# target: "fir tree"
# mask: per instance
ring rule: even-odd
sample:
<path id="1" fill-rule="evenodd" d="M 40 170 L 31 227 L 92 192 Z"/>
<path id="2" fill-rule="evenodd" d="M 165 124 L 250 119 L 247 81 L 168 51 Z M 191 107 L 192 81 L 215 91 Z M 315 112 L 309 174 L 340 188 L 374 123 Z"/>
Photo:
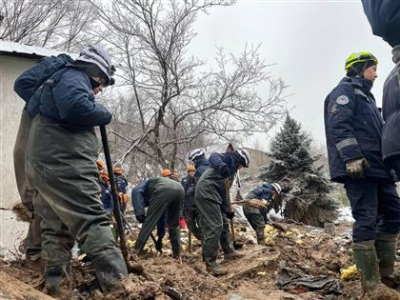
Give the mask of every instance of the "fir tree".
<path id="1" fill-rule="evenodd" d="M 312 139 L 301 129 L 301 124 L 296 121 L 288 115 L 281 129 L 276 135 L 271 144 L 270 154 L 271 160 L 269 164 L 263 168 L 260 177 L 264 181 L 280 183 L 283 189 L 282 197 L 273 202 L 273 207 L 278 211 L 282 211 L 285 218 L 315 226 L 323 226 L 325 222 L 332 222 L 337 218 L 339 201 L 330 197 L 331 186 L 329 181 L 324 175 L 322 171 L 322 166 L 315 166 L 320 156 L 311 154 L 311 147 Z"/>

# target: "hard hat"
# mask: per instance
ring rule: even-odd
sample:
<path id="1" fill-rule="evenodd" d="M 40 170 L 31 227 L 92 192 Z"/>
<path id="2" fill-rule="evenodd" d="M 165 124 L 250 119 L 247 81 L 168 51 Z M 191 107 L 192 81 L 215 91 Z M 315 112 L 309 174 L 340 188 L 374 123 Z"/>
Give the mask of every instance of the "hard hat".
<path id="1" fill-rule="evenodd" d="M 250 156 L 248 152 L 246 150 L 242 149 L 239 149 L 235 151 L 239 154 L 240 158 L 241 156 L 241 161 L 244 167 L 247 168 L 249 167 L 250 160 Z"/>
<path id="2" fill-rule="evenodd" d="M 281 186 L 277 183 L 272 183 L 271 185 L 273 188 L 278 194 L 279 195 L 281 194 L 281 190 L 282 190 Z"/>
<path id="3" fill-rule="evenodd" d="M 188 166 L 187 164 L 187 172 L 191 172 L 192 170 L 194 172 L 195 171 L 195 167 L 193 165 L 189 164 Z"/>
<path id="4" fill-rule="evenodd" d="M 103 160 L 99 159 L 95 161 L 97 162 L 96 163 L 99 170 L 103 170 L 105 168 L 105 164 Z"/>
<path id="5" fill-rule="evenodd" d="M 190 161 L 194 161 L 197 158 L 205 155 L 204 151 L 201 149 L 198 149 L 194 150 L 190 153 L 189 158 Z"/>
<path id="6" fill-rule="evenodd" d="M 114 167 L 113 169 L 113 173 L 117 175 L 122 175 L 122 168 L 120 167 Z"/>
<path id="7" fill-rule="evenodd" d="M 349 71 L 349 70 L 354 64 L 368 62 L 366 61 L 371 61 L 375 64 L 378 64 L 378 60 L 377 59 L 372 53 L 366 51 L 362 51 L 360 52 L 352 53 L 347 59 L 345 65 L 345 71 Z"/>
<path id="8" fill-rule="evenodd" d="M 113 77 L 116 68 L 112 65 L 110 56 L 105 49 L 99 46 L 95 46 L 89 45 L 83 49 L 76 61 L 81 61 L 94 64 L 101 70 L 105 77 L 106 85 L 112 85 L 116 82 Z"/>
<path id="9" fill-rule="evenodd" d="M 172 174 L 171 170 L 167 169 L 163 169 L 161 172 L 161 176 L 163 177 L 167 177 L 172 175 Z"/>

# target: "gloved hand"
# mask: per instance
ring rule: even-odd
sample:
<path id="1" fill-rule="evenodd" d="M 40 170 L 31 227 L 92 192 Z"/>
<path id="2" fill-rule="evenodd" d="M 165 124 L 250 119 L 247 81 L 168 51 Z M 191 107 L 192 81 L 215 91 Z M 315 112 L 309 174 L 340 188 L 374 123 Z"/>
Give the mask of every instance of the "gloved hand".
<path id="1" fill-rule="evenodd" d="M 228 178 L 230 175 L 230 170 L 228 166 L 226 165 L 224 165 L 220 170 L 220 174 L 222 177 L 223 178 Z"/>
<path id="2" fill-rule="evenodd" d="M 229 210 L 226 214 L 228 219 L 233 219 L 235 214 L 234 215 L 234 211 L 229 212 Z"/>
<path id="3" fill-rule="evenodd" d="M 136 216 L 136 220 L 140 223 L 144 223 L 145 219 L 146 219 L 146 215 L 144 214 Z"/>
<path id="4" fill-rule="evenodd" d="M 365 158 L 358 158 L 360 159 L 351 160 L 346 162 L 346 169 L 347 173 L 350 177 L 354 179 L 359 178 L 363 178 L 364 176 L 364 171 L 365 169 L 370 167 L 369 163 L 368 162 Z"/>
<path id="5" fill-rule="evenodd" d="M 155 244 L 155 247 L 157 251 L 162 252 L 163 244 L 163 237 L 158 237 L 158 238 Z"/>

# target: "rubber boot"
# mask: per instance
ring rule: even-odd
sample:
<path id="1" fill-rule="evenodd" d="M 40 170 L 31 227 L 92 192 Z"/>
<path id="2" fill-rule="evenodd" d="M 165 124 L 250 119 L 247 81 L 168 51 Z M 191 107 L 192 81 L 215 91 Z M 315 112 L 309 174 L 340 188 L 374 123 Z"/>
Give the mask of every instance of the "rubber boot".
<path id="1" fill-rule="evenodd" d="M 217 264 L 216 260 L 212 258 L 206 257 L 204 259 L 206 263 L 206 268 L 209 273 L 214 276 L 219 277 L 217 276 L 222 276 L 227 274 L 227 270 L 221 267 Z"/>
<path id="2" fill-rule="evenodd" d="M 234 252 L 229 252 L 231 253 L 224 254 L 224 260 L 232 260 L 239 259 L 244 257 L 244 254 L 242 254 L 236 251 L 232 251 Z"/>
<path id="3" fill-rule="evenodd" d="M 106 293 L 115 290 L 121 286 L 121 279 L 128 275 L 127 267 L 121 253 L 121 252 L 114 250 L 106 254 L 95 259 L 91 259 L 92 264 L 96 274 L 101 290 Z"/>
<path id="4" fill-rule="evenodd" d="M 400 273 L 398 270 L 394 271 L 395 257 L 397 245 L 397 234 L 395 234 L 380 232 L 382 233 L 378 233 L 377 238 L 375 242 L 376 253 L 379 260 L 379 267 L 382 283 L 392 288 L 397 287 L 400 283 Z"/>
<path id="5" fill-rule="evenodd" d="M 59 285 L 64 278 L 68 277 L 71 271 L 71 267 L 70 263 L 57 264 L 53 263 L 47 263 L 45 269 L 44 276 L 46 285 L 48 292 L 49 295 L 55 295 L 58 293 L 59 289 Z"/>
<path id="6" fill-rule="evenodd" d="M 257 241 L 258 245 L 263 245 L 263 246 L 265 245 L 265 241 L 264 230 L 261 231 L 263 232 L 258 233 L 257 236 Z"/>
<path id="7" fill-rule="evenodd" d="M 378 261 L 376 252 L 374 244 L 374 241 L 365 241 L 367 242 L 353 243 L 353 250 L 354 260 L 361 277 L 363 289 L 368 296 L 371 300 L 400 300 L 400 295 L 394 290 L 389 288 L 381 283 L 381 278 L 380 278 Z"/>
<path id="8" fill-rule="evenodd" d="M 173 255 L 173 258 L 177 259 L 180 258 L 181 251 L 180 242 L 180 231 L 179 227 L 174 229 L 170 228 L 169 232 L 171 247 Z"/>

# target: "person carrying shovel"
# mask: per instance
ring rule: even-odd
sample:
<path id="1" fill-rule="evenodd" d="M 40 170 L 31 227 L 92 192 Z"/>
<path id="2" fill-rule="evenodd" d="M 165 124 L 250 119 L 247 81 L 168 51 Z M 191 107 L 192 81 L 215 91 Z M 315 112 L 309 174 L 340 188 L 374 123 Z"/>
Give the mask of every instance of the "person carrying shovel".
<path id="1" fill-rule="evenodd" d="M 270 204 L 272 200 L 279 196 L 281 192 L 281 186 L 277 183 L 268 184 L 270 183 L 265 183 L 260 186 L 252 190 L 246 197 L 246 199 L 256 199 L 260 201 L 264 200 L 268 202 L 267 207 L 263 208 L 258 208 L 247 205 L 243 206 L 243 211 L 252 228 L 256 231 L 257 241 L 259 245 L 265 245 L 265 239 L 264 232 L 265 226 L 268 220 L 267 214 L 270 209 L 271 205 Z"/>
<path id="2" fill-rule="evenodd" d="M 35 191 L 34 208 L 41 218 L 42 240 L 42 256 L 46 263 L 44 277 L 49 293 L 57 293 L 59 284 L 64 277 L 68 277 L 71 267 L 71 251 L 75 240 L 80 244 L 90 260 L 101 288 L 105 293 L 120 288 L 122 280 L 128 273 L 121 251 L 118 247 L 111 231 L 110 221 L 99 197 L 100 188 L 96 181 L 97 172 L 96 161 L 98 142 L 93 126 L 104 126 L 110 123 L 112 115 L 106 108 L 95 101 L 95 95 L 99 93 L 106 87 L 114 83 L 113 75 L 115 70 L 108 53 L 101 46 L 89 46 L 84 48 L 75 62 L 67 64 L 64 68 L 53 74 L 35 93 L 27 105 L 28 112 L 33 119 L 27 144 L 27 155 L 26 172 L 30 183 Z"/>
<path id="3" fill-rule="evenodd" d="M 198 208 L 200 216 L 200 223 L 203 234 L 202 254 L 206 265 L 207 271 L 214 276 L 220 276 L 224 275 L 228 272 L 219 266 L 217 262 L 218 245 L 221 241 L 225 259 L 239 258 L 243 256 L 235 251 L 228 231 L 223 236 L 224 228 L 228 223 L 226 218 L 233 219 L 234 213 L 227 209 L 227 201 L 226 188 L 225 184 L 227 179 L 235 174 L 237 170 L 249 166 L 249 155 L 244 149 L 239 149 L 233 152 L 223 153 L 212 153 L 209 158 L 210 167 L 207 167 L 197 183 L 195 190 L 195 203 Z M 223 244 L 222 238 L 226 240 Z"/>

